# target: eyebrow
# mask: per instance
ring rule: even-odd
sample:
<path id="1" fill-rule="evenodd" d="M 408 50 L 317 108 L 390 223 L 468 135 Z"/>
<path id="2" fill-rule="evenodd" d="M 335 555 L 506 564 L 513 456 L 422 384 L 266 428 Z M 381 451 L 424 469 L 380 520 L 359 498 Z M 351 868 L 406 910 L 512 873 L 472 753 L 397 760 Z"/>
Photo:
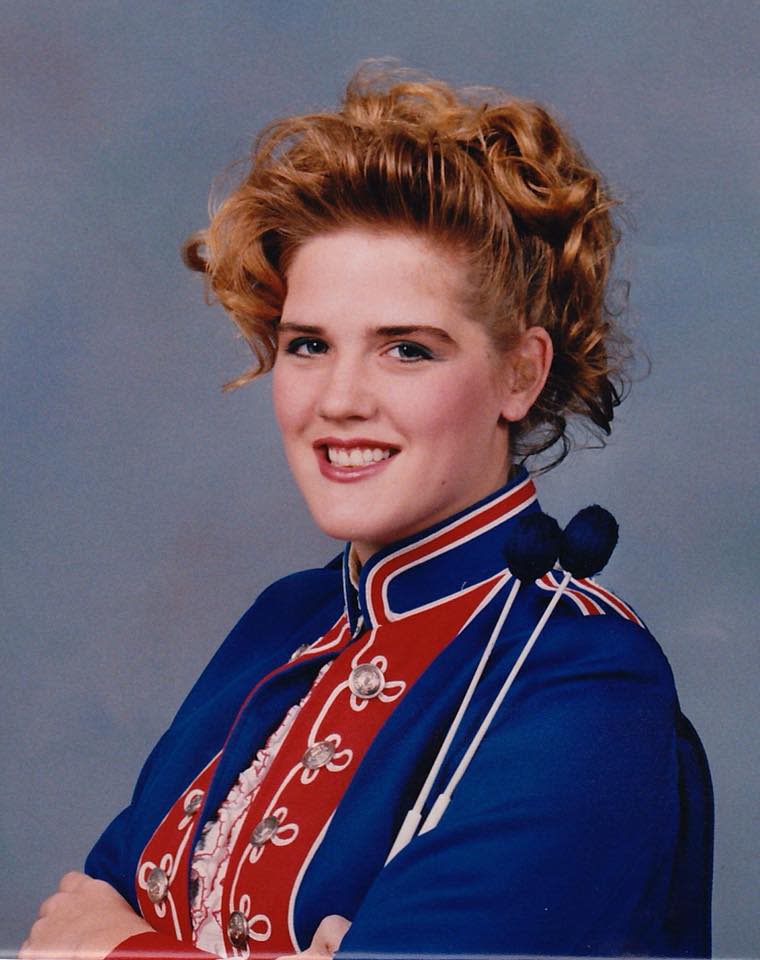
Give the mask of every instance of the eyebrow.
<path id="1" fill-rule="evenodd" d="M 277 322 L 275 329 L 277 333 L 284 332 L 288 333 L 292 332 L 310 335 L 320 335 L 324 333 L 323 328 L 315 325 L 309 325 L 290 322 Z"/>
<path id="2" fill-rule="evenodd" d="M 446 330 L 430 325 L 411 324 L 407 325 L 389 325 L 376 328 L 373 332 L 379 337 L 407 337 L 423 333 L 433 336 L 442 341 L 450 343 L 454 343 L 453 339 Z M 299 333 L 303 335 L 319 336 L 324 335 L 325 331 L 323 327 L 316 325 L 287 322 L 277 324 L 277 331 L 287 333 Z"/>
<path id="3" fill-rule="evenodd" d="M 430 325 L 421 325 L 414 324 L 410 325 L 398 325 L 386 326 L 378 328 L 377 333 L 382 336 L 391 337 L 407 337 L 422 333 L 428 334 L 446 342 L 452 343 L 455 341 L 446 330 Z"/>

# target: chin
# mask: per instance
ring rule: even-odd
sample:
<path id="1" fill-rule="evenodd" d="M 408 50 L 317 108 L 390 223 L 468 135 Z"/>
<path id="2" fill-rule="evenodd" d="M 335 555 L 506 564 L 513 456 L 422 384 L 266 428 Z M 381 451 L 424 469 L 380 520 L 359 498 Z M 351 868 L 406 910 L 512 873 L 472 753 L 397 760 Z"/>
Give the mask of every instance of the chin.
<path id="1" fill-rule="evenodd" d="M 396 535 L 388 533 L 385 529 L 381 532 L 372 527 L 360 526 L 356 524 L 342 523 L 336 521 L 328 523 L 316 522 L 320 530 L 328 536 L 339 541 L 350 542 L 360 544 L 372 544 L 376 545 L 373 551 L 400 538 L 403 534 Z"/>
<path id="2" fill-rule="evenodd" d="M 326 535 L 337 540 L 374 545 L 372 552 L 403 537 L 405 533 L 405 528 L 387 523 L 376 523 L 368 522 L 366 515 L 362 517 L 362 522 L 357 522 L 357 516 L 353 511 L 351 516 L 343 515 L 339 512 L 328 514 L 322 509 L 311 510 L 313 520 L 318 528 Z"/>

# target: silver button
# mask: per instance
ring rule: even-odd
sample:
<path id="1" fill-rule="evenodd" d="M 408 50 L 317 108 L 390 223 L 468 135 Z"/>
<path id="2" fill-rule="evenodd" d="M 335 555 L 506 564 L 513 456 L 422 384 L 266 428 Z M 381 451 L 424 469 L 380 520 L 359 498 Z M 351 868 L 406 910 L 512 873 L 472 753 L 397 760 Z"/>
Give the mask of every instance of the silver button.
<path id="1" fill-rule="evenodd" d="M 183 806 L 185 814 L 190 815 L 194 814 L 203 804 L 204 795 L 203 792 L 198 792 L 192 793 L 185 799 Z"/>
<path id="2" fill-rule="evenodd" d="M 307 749 L 302 758 L 302 764 L 309 769 L 317 769 L 328 763 L 332 758 L 335 752 L 335 746 L 329 741 L 323 740 L 315 743 Z"/>
<path id="3" fill-rule="evenodd" d="M 227 926 L 227 932 L 231 943 L 236 947 L 241 948 L 245 946 L 248 936 L 248 924 L 246 918 L 243 913 L 236 911 L 230 914 Z"/>
<path id="4" fill-rule="evenodd" d="M 169 886 L 169 880 L 165 871 L 158 867 L 154 867 L 148 875 L 146 886 L 148 898 L 152 903 L 156 904 L 162 902 L 165 898 L 167 894 Z"/>
<path id="5" fill-rule="evenodd" d="M 371 663 L 365 663 L 357 666 L 350 674 L 348 683 L 352 693 L 362 699 L 369 699 L 378 695 L 384 687 L 385 679 L 383 674 L 378 667 Z"/>
<path id="6" fill-rule="evenodd" d="M 279 826 L 279 822 L 276 817 L 271 816 L 263 819 L 258 823 L 252 832 L 250 839 L 251 844 L 255 846 L 262 846 L 275 835 Z"/>
<path id="7" fill-rule="evenodd" d="M 308 650 L 311 644 L 306 643 L 302 643 L 295 649 L 291 655 L 290 660 L 294 660 L 298 658 Z"/>

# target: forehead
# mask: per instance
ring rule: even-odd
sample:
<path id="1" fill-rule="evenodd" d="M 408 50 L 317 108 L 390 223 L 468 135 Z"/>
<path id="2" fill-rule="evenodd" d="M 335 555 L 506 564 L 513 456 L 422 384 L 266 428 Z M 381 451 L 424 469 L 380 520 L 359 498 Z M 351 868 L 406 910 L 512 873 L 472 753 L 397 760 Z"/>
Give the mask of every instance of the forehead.
<path id="1" fill-rule="evenodd" d="M 297 250 L 287 270 L 287 294 L 282 316 L 308 308 L 310 313 L 348 309 L 357 312 L 371 312 L 373 307 L 382 310 L 406 307 L 427 312 L 452 309 L 461 312 L 465 282 L 465 266 L 462 258 L 443 244 L 427 237 L 395 230 L 372 230 L 368 228 L 349 228 L 311 238 Z"/>

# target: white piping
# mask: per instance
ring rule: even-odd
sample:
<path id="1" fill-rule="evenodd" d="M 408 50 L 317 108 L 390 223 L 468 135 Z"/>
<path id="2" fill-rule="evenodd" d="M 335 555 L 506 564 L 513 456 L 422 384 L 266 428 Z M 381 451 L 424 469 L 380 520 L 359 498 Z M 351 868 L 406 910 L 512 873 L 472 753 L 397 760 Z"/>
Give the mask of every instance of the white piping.
<path id="1" fill-rule="evenodd" d="M 515 579 L 514 583 L 472 677 L 455 716 L 413 807 L 408 811 L 386 861 L 386 865 L 408 844 L 413 837 L 421 820 L 421 811 L 428 797 L 448 751 L 484 670 L 495 643 L 513 603 L 520 586 L 520 581 Z M 463 627 L 465 628 L 479 611 L 486 606 L 510 578 L 510 572 L 502 576 Z"/>
<path id="2" fill-rule="evenodd" d="M 446 787 L 436 799 L 420 831 L 420 835 L 430 831 L 438 824 L 450 801 L 452 794 L 465 772 L 496 714 L 542 630 L 570 581 L 572 575 L 567 572 L 518 657 L 482 723 Z"/>
<path id="3" fill-rule="evenodd" d="M 295 928 L 295 919 L 294 917 L 296 900 L 305 874 L 322 842 L 334 816 L 334 811 L 318 835 L 302 864 L 295 879 L 293 887 L 290 894 L 288 908 L 288 930 L 293 945 L 296 951 L 301 952 L 301 945 L 296 937 Z"/>
<path id="4" fill-rule="evenodd" d="M 381 590 L 383 604 L 389 621 L 397 620 L 416 613 L 422 608 L 414 608 L 402 613 L 395 613 L 390 606 L 388 595 L 390 585 L 395 578 L 419 565 L 427 562 L 450 551 L 474 540 L 512 519 L 537 499 L 535 492 L 530 498 L 522 502 L 506 513 L 500 515 L 490 522 L 453 541 L 402 566 L 390 574 L 384 579 Z M 425 607 L 431 607 L 457 596 L 467 591 L 463 590 L 428 603 Z M 405 548 L 397 554 L 393 555 L 394 559 L 420 545 L 416 543 Z M 439 531 L 428 539 L 441 535 L 444 531 Z M 369 600 L 371 594 L 368 588 L 366 594 Z M 371 572 L 370 577 L 376 572 L 377 568 Z M 472 519 L 468 515 L 467 520 Z"/>
<path id="5" fill-rule="evenodd" d="M 372 604 L 372 582 L 388 563 L 439 538 L 444 538 L 461 526 L 468 524 L 475 518 L 497 506 L 533 482 L 531 477 L 527 477 L 520 484 L 507 490 L 498 497 L 485 503 L 479 508 L 459 517 L 440 529 L 419 540 L 405 546 L 386 557 L 370 571 L 365 584 L 365 596 L 371 618 L 376 622 L 377 616 Z M 454 548 L 492 529 L 521 511 L 537 499 L 535 489 L 528 499 L 522 501 L 506 514 L 499 516 L 488 525 L 480 527 L 463 537 L 457 537 L 450 543 L 410 563 L 404 565 L 390 575 L 390 580 L 410 567 Z M 390 613 L 387 603 L 387 592 L 384 584 L 382 590 L 382 601 Z"/>

